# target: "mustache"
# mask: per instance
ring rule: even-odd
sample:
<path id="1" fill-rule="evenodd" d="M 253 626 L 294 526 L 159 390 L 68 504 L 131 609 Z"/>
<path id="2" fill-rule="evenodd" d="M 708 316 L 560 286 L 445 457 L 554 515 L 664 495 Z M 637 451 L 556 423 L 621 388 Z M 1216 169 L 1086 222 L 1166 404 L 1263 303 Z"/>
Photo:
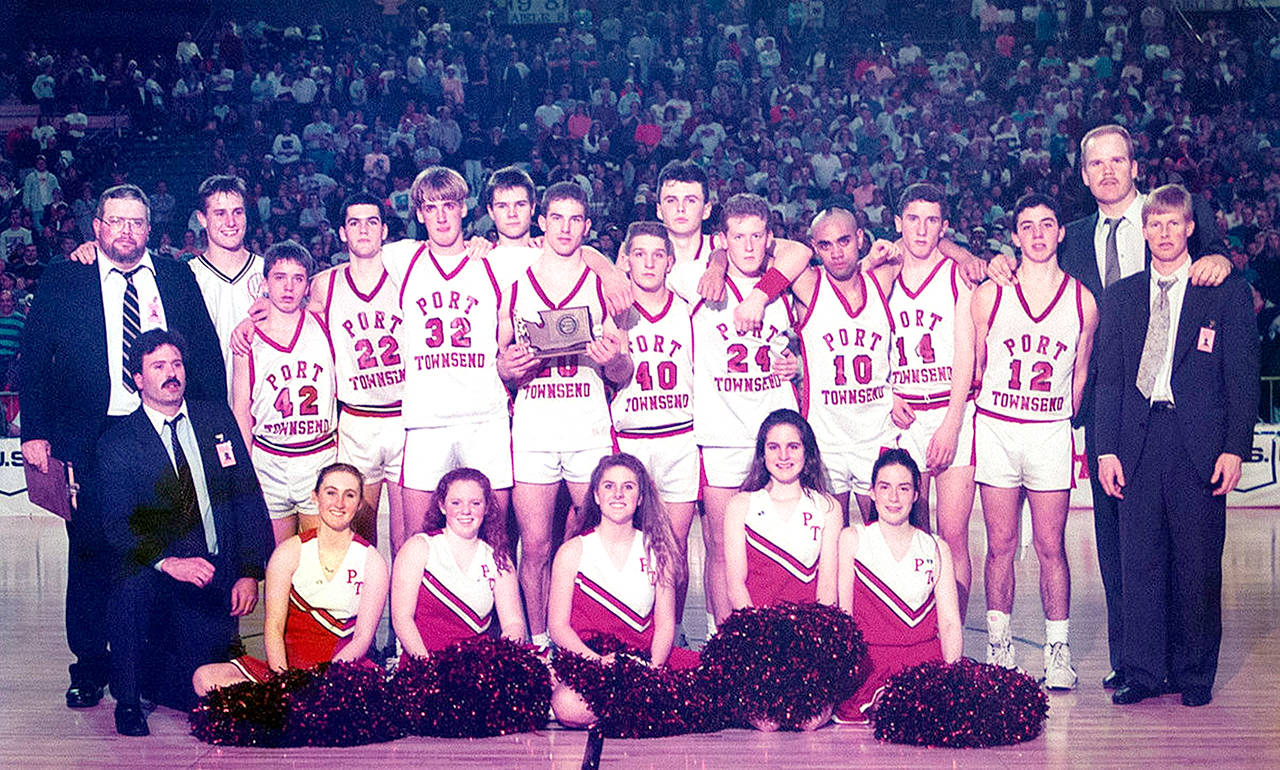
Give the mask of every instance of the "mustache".
<path id="1" fill-rule="evenodd" d="M 162 382 L 162 388 L 165 388 L 172 384 L 181 387 L 183 383 L 182 383 L 180 379 L 176 377 L 171 377 Z"/>

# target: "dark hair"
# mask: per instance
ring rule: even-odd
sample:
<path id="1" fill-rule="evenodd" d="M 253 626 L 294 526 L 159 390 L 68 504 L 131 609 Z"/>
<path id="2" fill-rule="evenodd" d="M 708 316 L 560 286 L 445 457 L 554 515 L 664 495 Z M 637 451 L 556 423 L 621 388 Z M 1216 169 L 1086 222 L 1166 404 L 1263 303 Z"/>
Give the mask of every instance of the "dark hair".
<path id="1" fill-rule="evenodd" d="M 484 519 L 481 525 L 479 537 L 492 548 L 496 565 L 503 571 L 514 569 L 507 534 L 506 512 L 499 507 L 497 499 L 487 475 L 471 467 L 460 467 L 449 471 L 441 478 L 432 494 L 424 521 L 426 531 L 443 529 L 446 523 L 443 507 L 451 486 L 458 482 L 473 482 L 480 486 L 485 503 Z"/>
<path id="2" fill-rule="evenodd" d="M 657 182 L 657 190 L 660 201 L 661 197 L 661 188 L 667 182 L 698 183 L 701 187 L 704 202 L 708 201 L 708 179 L 706 171 L 699 165 L 689 161 L 674 160 L 667 163 L 660 171 Z"/>
<path id="3" fill-rule="evenodd" d="M 264 277 L 269 275 L 275 264 L 281 261 L 293 261 L 303 266 L 309 276 L 312 272 L 314 263 L 310 253 L 305 247 L 293 240 L 285 240 L 274 244 L 268 248 L 264 256 L 264 264 L 263 273 Z"/>
<path id="4" fill-rule="evenodd" d="M 241 197 L 242 201 L 247 197 L 247 188 L 245 182 L 237 176 L 225 175 L 213 175 L 202 181 L 197 192 L 201 207 L 201 211 L 207 212 L 209 200 L 215 195 L 222 193 L 229 194 L 233 193 Z"/>
<path id="5" fill-rule="evenodd" d="M 511 165 L 495 170 L 490 176 L 486 184 L 483 201 L 486 207 L 491 206 L 493 193 L 498 189 L 521 188 L 525 190 L 531 207 L 536 203 L 536 189 L 533 181 L 527 172 L 517 166 Z"/>
<path id="6" fill-rule="evenodd" d="M 1015 231 L 1018 227 L 1018 216 L 1027 209 L 1039 206 L 1044 206 L 1052 211 L 1056 220 L 1061 222 L 1061 215 L 1057 201 L 1052 197 L 1041 193 L 1033 192 L 1022 196 L 1016 201 L 1013 211 L 1013 220 Z"/>
<path id="7" fill-rule="evenodd" d="M 348 463 L 336 462 L 323 467 L 317 477 L 316 483 L 313 491 L 318 495 L 325 479 L 330 475 L 334 473 L 341 472 L 347 473 L 355 477 L 359 483 L 360 494 L 363 495 L 364 483 L 364 478 L 362 473 L 354 466 Z"/>
<path id="8" fill-rule="evenodd" d="M 659 576 L 673 584 L 679 583 L 686 575 L 687 567 L 679 556 L 669 518 L 650 475 L 643 464 L 634 455 L 618 452 L 601 458 L 592 473 L 584 500 L 584 505 L 578 529 L 572 533 L 566 532 L 565 539 L 585 533 L 598 526 L 602 518 L 601 508 L 595 498 L 604 473 L 613 467 L 625 467 L 635 475 L 639 488 L 639 497 L 631 526 L 642 532 L 648 549 L 652 551 Z"/>
<path id="9" fill-rule="evenodd" d="M 784 408 L 771 412 L 762 423 L 757 434 L 753 459 L 746 479 L 740 487 L 741 491 L 751 492 L 765 488 L 771 478 L 764 461 L 765 444 L 769 431 L 777 425 L 792 425 L 799 433 L 805 455 L 799 481 L 804 489 L 826 494 L 829 490 L 826 471 L 823 465 L 815 434 L 806 419 L 796 411 Z"/>
<path id="10" fill-rule="evenodd" d="M 574 200 L 582 206 L 584 216 L 589 215 L 588 201 L 586 193 L 581 186 L 574 182 L 563 181 L 552 184 L 544 192 L 540 208 L 544 217 L 549 210 L 551 204 L 561 200 Z"/>
<path id="11" fill-rule="evenodd" d="M 770 219 L 770 212 L 767 201 L 763 198 L 757 195 L 749 193 L 738 193 L 729 198 L 722 207 L 719 229 L 720 233 L 727 232 L 729 219 L 751 217 L 761 218 L 767 225 Z"/>
<path id="12" fill-rule="evenodd" d="M 171 345 L 176 348 L 185 361 L 187 353 L 187 345 L 184 337 L 176 330 L 169 330 L 157 328 L 143 332 L 133 342 L 129 350 L 129 375 L 139 374 L 142 370 L 142 361 L 144 357 L 164 345 Z"/>
<path id="13" fill-rule="evenodd" d="M 663 224 L 653 221 L 637 221 L 631 223 L 628 227 L 621 249 L 623 253 L 629 254 L 633 239 L 638 236 L 647 236 L 661 239 L 669 256 L 674 256 L 674 249 L 668 232 Z"/>
<path id="14" fill-rule="evenodd" d="M 349 195 L 343 202 L 341 210 L 343 223 L 345 223 L 348 211 L 352 206 L 363 205 L 368 205 L 375 206 L 378 210 L 379 218 L 385 222 L 386 220 L 386 208 L 382 200 L 376 196 L 362 190 Z"/>
<path id="15" fill-rule="evenodd" d="M 949 211 L 947 201 L 943 190 L 935 184 L 922 182 L 912 184 L 905 188 L 898 199 L 896 212 L 900 217 L 911 202 L 920 201 L 935 203 L 939 204 L 941 217 L 945 221 L 949 219 Z"/>
<path id="16" fill-rule="evenodd" d="M 150 205 L 148 196 L 141 188 L 133 184 L 121 184 L 109 188 L 103 191 L 99 198 L 95 213 L 95 217 L 100 220 L 104 218 L 105 208 L 105 203 L 109 200 L 123 199 L 128 200 L 136 200 L 142 203 L 146 210 L 148 225 L 150 221 Z"/>
<path id="17" fill-rule="evenodd" d="M 917 464 L 908 451 L 900 448 L 895 448 L 882 452 L 873 465 L 871 484 L 873 490 L 881 470 L 888 466 L 896 465 L 904 467 L 910 472 L 914 487 L 918 493 L 921 481 L 921 473 Z M 878 513 L 873 501 L 867 519 L 868 523 L 878 521 Z"/>

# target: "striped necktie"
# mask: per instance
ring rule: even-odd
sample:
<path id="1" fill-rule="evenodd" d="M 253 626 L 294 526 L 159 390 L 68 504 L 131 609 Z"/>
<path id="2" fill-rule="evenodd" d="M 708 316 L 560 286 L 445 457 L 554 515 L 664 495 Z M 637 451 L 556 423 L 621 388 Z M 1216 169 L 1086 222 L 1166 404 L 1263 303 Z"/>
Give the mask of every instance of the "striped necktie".
<path id="1" fill-rule="evenodd" d="M 144 268 L 139 265 L 128 271 L 123 271 L 113 267 L 114 272 L 120 273 L 126 281 L 126 286 L 123 302 L 122 324 L 123 334 L 122 340 L 123 376 L 123 381 L 129 393 L 137 392 L 130 370 L 130 354 L 133 343 L 141 332 L 139 303 L 137 288 L 134 282 L 134 275 Z"/>

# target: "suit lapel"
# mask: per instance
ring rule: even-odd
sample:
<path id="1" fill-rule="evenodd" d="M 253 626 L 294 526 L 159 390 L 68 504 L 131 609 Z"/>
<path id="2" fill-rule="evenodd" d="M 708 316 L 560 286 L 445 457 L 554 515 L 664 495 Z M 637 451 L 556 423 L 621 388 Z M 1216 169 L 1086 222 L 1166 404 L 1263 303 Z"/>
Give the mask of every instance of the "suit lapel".
<path id="1" fill-rule="evenodd" d="M 1200 290 L 1188 282 L 1183 299 L 1172 359 L 1172 368 L 1175 372 L 1180 363 L 1193 346 L 1198 336 L 1199 329 L 1203 324 L 1201 318 Z"/>
<path id="2" fill-rule="evenodd" d="M 1150 270 L 1142 272 L 1143 279 L 1140 287 L 1136 292 L 1135 302 L 1129 303 L 1130 323 L 1128 328 L 1141 331 L 1141 333 L 1128 335 L 1127 344 L 1134 362 L 1134 371 L 1135 375 L 1140 364 L 1150 319 Z"/>

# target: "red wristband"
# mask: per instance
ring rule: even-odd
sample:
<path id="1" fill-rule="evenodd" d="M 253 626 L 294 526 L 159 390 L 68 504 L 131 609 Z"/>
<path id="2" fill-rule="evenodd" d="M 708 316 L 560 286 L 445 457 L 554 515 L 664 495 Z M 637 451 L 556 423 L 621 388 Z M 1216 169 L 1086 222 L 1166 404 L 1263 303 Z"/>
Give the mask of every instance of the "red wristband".
<path id="1" fill-rule="evenodd" d="M 791 282 L 776 268 L 770 268 L 765 274 L 757 283 L 755 288 L 763 292 L 770 302 L 774 301 L 786 291 Z"/>

